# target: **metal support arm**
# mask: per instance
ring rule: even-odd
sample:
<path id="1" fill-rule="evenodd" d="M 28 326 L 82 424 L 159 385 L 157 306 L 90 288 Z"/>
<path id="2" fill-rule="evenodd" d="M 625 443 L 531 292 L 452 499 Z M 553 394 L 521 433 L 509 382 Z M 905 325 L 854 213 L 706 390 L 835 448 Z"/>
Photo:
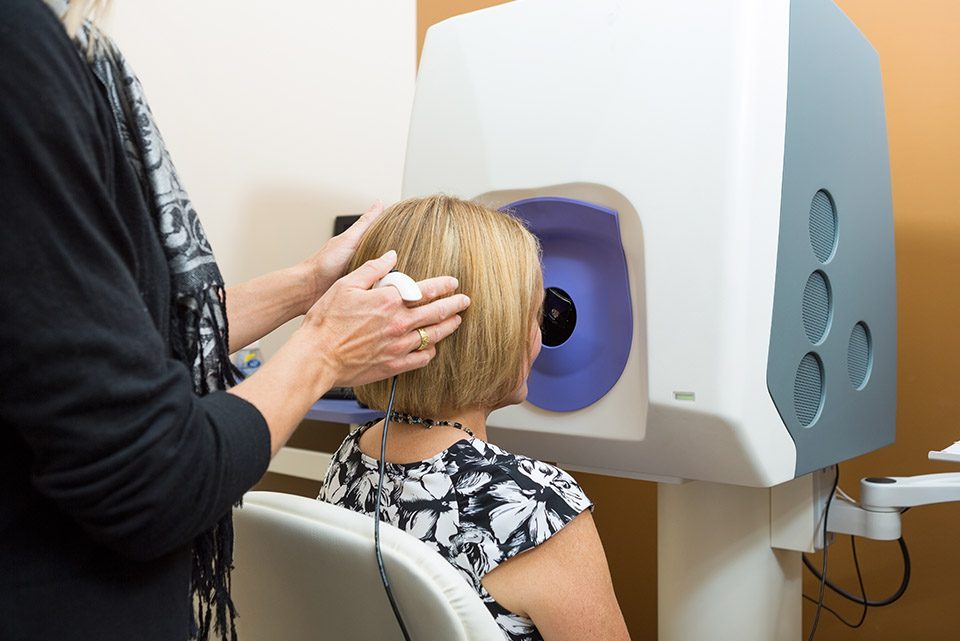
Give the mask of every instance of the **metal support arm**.
<path id="1" fill-rule="evenodd" d="M 852 535 L 877 540 L 897 540 L 901 535 L 901 511 L 886 511 L 878 512 L 868 510 L 841 496 L 836 496 L 831 506 L 828 518 L 827 529 L 831 533 Z"/>
<path id="2" fill-rule="evenodd" d="M 839 496 L 835 497 L 830 510 L 827 528 L 829 532 L 854 535 L 879 540 L 895 540 L 901 536 L 901 512 L 906 508 L 948 502 L 960 501 L 960 473 L 941 473 L 906 477 L 870 477 L 861 479 L 860 505 Z"/>
<path id="3" fill-rule="evenodd" d="M 960 501 L 960 473 L 941 473 L 906 477 L 870 477 L 861 480 L 861 505 L 864 509 L 872 511 L 899 511 L 904 508 L 938 503 Z"/>

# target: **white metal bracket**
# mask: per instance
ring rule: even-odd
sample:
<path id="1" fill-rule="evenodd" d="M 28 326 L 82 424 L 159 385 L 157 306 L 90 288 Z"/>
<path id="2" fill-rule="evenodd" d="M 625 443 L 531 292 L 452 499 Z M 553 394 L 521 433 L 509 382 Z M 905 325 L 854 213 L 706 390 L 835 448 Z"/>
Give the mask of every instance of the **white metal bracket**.
<path id="1" fill-rule="evenodd" d="M 829 532 L 854 535 L 879 540 L 895 540 L 901 537 L 901 514 L 906 508 L 946 502 L 960 501 L 960 473 L 942 473 L 903 477 L 886 476 L 863 478 L 860 483 L 860 504 L 841 496 L 834 497 L 829 514 L 827 528 Z M 930 451 L 928 457 L 932 460 L 960 462 L 960 441 L 940 451 Z"/>
<path id="2" fill-rule="evenodd" d="M 861 480 L 861 505 L 864 509 L 875 512 L 888 511 L 899 511 L 903 508 L 939 503 L 960 501 L 960 473 L 942 473 L 905 477 L 869 477 Z"/>
<path id="3" fill-rule="evenodd" d="M 873 511 L 866 509 L 844 497 L 837 495 L 833 500 L 830 507 L 827 526 L 829 532 L 839 534 L 847 534 L 877 540 L 895 540 L 901 537 L 901 514 L 899 510 L 891 511 Z"/>

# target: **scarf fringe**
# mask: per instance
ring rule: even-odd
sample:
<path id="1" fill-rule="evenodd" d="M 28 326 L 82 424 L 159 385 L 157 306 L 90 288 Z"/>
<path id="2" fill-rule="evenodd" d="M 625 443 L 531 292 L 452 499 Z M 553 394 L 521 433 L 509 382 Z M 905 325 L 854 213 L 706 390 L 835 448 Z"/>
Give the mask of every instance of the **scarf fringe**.
<path id="1" fill-rule="evenodd" d="M 181 294 L 176 302 L 174 320 L 178 331 L 172 331 L 174 355 L 178 360 L 194 363 L 193 371 L 195 392 L 200 395 L 227 388 L 237 383 L 241 377 L 239 371 L 231 362 L 229 356 L 229 327 L 224 313 L 226 292 L 224 286 L 211 286 L 185 295 Z M 211 630 L 222 639 L 238 641 L 235 621 L 237 613 L 230 594 L 231 584 L 230 573 L 233 569 L 233 534 L 232 512 L 227 512 L 212 530 L 200 536 L 194 541 L 191 586 L 195 609 L 191 623 L 191 638 L 200 641 L 209 641 Z M 203 338 L 207 332 L 212 333 L 214 340 L 214 358 L 205 358 L 200 349 L 206 342 Z"/>

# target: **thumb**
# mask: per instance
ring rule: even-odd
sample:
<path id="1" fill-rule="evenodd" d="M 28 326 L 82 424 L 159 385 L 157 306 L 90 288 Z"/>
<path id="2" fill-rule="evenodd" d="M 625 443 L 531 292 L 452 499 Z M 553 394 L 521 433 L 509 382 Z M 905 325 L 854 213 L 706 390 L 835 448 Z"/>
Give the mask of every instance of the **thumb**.
<path id="1" fill-rule="evenodd" d="M 341 238 L 345 239 L 351 246 L 356 247 L 360 240 L 367 230 L 373 223 L 383 213 L 383 204 L 379 199 L 371 205 L 365 213 L 346 230 L 341 234 Z"/>
<path id="2" fill-rule="evenodd" d="M 351 287 L 367 290 L 371 288 L 381 279 L 389 273 L 392 268 L 396 265 L 397 259 L 397 254 L 395 250 L 390 250 L 380 257 L 366 262 L 354 271 L 348 274 L 342 279 L 345 284 Z"/>

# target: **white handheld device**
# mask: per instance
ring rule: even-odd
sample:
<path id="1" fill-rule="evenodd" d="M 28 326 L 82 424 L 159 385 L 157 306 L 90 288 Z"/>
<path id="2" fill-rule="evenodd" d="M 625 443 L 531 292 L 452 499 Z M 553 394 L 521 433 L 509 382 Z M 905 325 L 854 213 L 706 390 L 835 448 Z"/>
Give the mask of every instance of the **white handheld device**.
<path id="1" fill-rule="evenodd" d="M 420 301 L 423 297 L 419 287 L 413 279 L 404 273 L 397 271 L 391 271 L 377 283 L 376 287 L 392 286 L 396 288 L 404 302 L 413 302 Z"/>

